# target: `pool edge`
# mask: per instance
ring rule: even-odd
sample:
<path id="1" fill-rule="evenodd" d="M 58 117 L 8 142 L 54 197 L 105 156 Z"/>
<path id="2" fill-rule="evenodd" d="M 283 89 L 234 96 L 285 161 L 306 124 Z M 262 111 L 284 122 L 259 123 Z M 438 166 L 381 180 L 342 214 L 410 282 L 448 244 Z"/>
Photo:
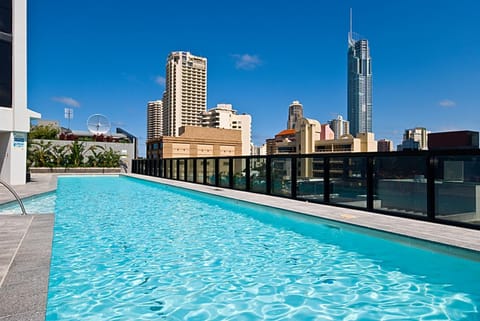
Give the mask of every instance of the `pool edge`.
<path id="1" fill-rule="evenodd" d="M 9 247 L 8 251 L 11 257 L 7 266 L 3 282 L 0 286 L 0 320 L 18 321 L 16 320 L 45 320 L 51 257 L 54 219 L 54 214 L 25 215 L 23 216 L 11 216 L 7 218 L 3 218 L 4 222 L 0 227 L 2 237 L 0 239 L 9 238 L 11 242 L 5 245 Z M 17 238 L 12 241 L 10 237 L 13 232 Z M 6 223 L 7 219 L 11 223 Z"/>

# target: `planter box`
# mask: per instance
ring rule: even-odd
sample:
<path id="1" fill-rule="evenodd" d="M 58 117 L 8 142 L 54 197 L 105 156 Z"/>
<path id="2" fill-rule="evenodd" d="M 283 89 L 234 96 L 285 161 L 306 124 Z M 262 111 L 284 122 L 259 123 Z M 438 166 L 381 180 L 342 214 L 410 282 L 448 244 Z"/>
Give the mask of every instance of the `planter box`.
<path id="1" fill-rule="evenodd" d="M 90 167 L 51 167 L 53 168 L 47 167 L 34 167 L 30 168 L 30 173 L 58 173 L 81 174 L 117 174 L 122 172 L 121 167 L 112 168 Z"/>

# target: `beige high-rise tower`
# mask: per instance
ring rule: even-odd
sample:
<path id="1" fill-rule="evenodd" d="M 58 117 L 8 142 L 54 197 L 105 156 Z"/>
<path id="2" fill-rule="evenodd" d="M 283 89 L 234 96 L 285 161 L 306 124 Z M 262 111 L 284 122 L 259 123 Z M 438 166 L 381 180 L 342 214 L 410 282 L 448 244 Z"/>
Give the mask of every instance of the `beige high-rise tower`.
<path id="1" fill-rule="evenodd" d="M 188 52 L 179 51 L 170 53 L 167 59 L 166 70 L 166 91 L 163 100 L 163 136 L 178 136 L 180 127 L 189 125 L 194 126 L 201 126 L 201 114 L 206 111 L 207 99 L 207 59 L 202 57 L 197 57 Z"/>
<path id="2" fill-rule="evenodd" d="M 163 115 L 163 104 L 162 100 L 152 101 L 148 102 L 147 107 L 147 140 L 158 138 L 162 136 L 163 123 L 162 119 Z"/>

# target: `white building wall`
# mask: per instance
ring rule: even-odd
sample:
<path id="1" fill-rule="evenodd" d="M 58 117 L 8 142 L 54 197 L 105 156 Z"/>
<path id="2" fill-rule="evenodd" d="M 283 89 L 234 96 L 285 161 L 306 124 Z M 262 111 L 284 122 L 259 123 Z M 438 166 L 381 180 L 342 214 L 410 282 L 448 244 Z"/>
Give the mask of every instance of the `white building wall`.
<path id="1" fill-rule="evenodd" d="M 250 155 L 251 153 L 251 116 L 246 114 L 242 115 L 232 115 L 232 129 L 238 129 L 242 131 L 242 155 Z"/>
<path id="2" fill-rule="evenodd" d="M 26 178 L 26 166 L 27 134 L 30 129 L 30 118 L 40 118 L 41 115 L 32 111 L 27 109 L 27 67 L 26 62 L 27 58 L 26 23 L 26 7 L 27 3 L 26 0 L 16 0 L 12 2 L 12 106 L 0 106 L 0 178 L 10 184 L 15 185 L 25 184 Z"/>

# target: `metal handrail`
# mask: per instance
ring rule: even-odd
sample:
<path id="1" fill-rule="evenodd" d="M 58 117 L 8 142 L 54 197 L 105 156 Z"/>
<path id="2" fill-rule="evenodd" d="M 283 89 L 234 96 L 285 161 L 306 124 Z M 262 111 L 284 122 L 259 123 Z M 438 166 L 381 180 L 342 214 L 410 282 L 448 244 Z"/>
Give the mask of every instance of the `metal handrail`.
<path id="1" fill-rule="evenodd" d="M 4 181 L 0 179 L 0 183 L 4 186 L 13 194 L 20 206 L 22 211 L 22 215 L 27 215 L 27 213 L 25 209 L 24 205 L 21 199 L 14 189 L 13 188 L 13 187 Z"/>

